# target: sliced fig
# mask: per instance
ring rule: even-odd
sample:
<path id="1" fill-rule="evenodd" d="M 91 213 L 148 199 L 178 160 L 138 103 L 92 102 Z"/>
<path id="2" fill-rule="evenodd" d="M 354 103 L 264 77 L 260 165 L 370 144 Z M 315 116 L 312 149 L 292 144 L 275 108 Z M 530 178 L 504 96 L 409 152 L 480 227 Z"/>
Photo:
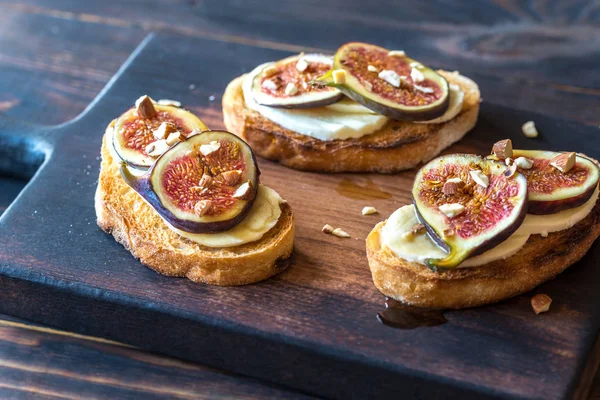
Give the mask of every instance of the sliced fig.
<path id="1" fill-rule="evenodd" d="M 162 152 L 152 152 L 153 148 L 152 143 L 162 140 L 159 144 L 164 147 L 170 134 L 178 132 L 185 137 L 193 131 L 203 131 L 208 129 L 200 119 L 190 112 L 180 108 L 154 103 L 148 96 L 143 96 L 138 101 L 136 106 L 123 113 L 115 122 L 113 130 L 113 147 L 118 156 L 130 166 L 140 169 L 149 168 Z"/>
<path id="2" fill-rule="evenodd" d="M 531 162 L 531 167 L 527 169 L 519 168 L 517 169 L 526 176 L 528 182 L 529 202 L 529 214 L 552 214 L 563 210 L 577 207 L 585 203 L 592 195 L 598 184 L 600 173 L 598 166 L 591 160 L 583 156 L 575 155 L 575 165 L 565 172 L 552 165 L 555 158 L 565 153 L 546 151 L 524 150 L 513 150 L 513 163 L 518 164 L 519 158 L 522 157 Z"/>
<path id="3" fill-rule="evenodd" d="M 256 102 L 266 106 L 286 108 L 310 108 L 324 106 L 335 103 L 341 99 L 343 95 L 338 89 L 323 86 L 319 87 L 311 85 L 308 83 L 332 68 L 332 57 L 319 54 L 300 54 L 272 63 L 264 64 L 254 70 L 250 78 L 252 82 L 252 93 Z"/>
<path id="4" fill-rule="evenodd" d="M 192 233 L 208 233 L 226 231 L 241 221 L 251 209 L 258 187 L 260 173 L 251 149 L 244 141 L 229 132 L 221 131 L 206 131 L 188 137 L 168 150 L 141 176 L 134 175 L 125 163 L 122 164 L 121 173 L 125 181 L 145 199 L 161 216 L 166 222 L 178 229 Z"/>
<path id="5" fill-rule="evenodd" d="M 449 254 L 444 259 L 429 259 L 428 264 L 433 270 L 454 268 L 469 257 L 480 254 L 500 244 L 518 229 L 526 215 L 527 209 L 527 182 L 524 174 L 516 173 L 507 178 L 504 173 L 507 169 L 506 164 L 472 155 L 455 154 L 443 156 L 433 160 L 427 164 L 418 172 L 412 191 L 413 200 L 418 219 L 424 224 L 430 237 Z M 455 191 L 443 191 L 447 182 L 460 183 Z"/>
<path id="6" fill-rule="evenodd" d="M 338 49 L 335 55 L 332 69 L 314 81 L 313 84 L 338 88 L 346 95 L 377 113 L 393 119 L 412 121 L 426 121 L 441 117 L 449 107 L 449 86 L 447 81 L 433 70 L 397 51 L 393 52 L 377 46 L 363 43 L 347 43 Z"/>

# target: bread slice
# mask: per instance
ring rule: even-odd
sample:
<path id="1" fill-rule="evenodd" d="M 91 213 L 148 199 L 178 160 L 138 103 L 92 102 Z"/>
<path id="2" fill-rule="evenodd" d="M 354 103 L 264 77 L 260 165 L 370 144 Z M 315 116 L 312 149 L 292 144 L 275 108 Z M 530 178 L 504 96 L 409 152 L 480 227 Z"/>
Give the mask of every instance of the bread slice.
<path id="1" fill-rule="evenodd" d="M 224 123 L 228 130 L 243 138 L 252 147 L 256 154 L 295 169 L 322 172 L 371 172 L 388 173 L 413 168 L 422 162 L 429 161 L 443 150 L 460 139 L 475 126 L 479 112 L 480 94 L 477 84 L 468 78 L 452 72 L 438 71 L 451 84 L 458 84 L 465 94 L 462 110 L 455 118 L 445 123 L 433 124 L 418 124 L 409 122 L 389 120 L 378 132 L 355 139 L 324 141 L 293 132 L 263 117 L 258 113 L 245 106 L 242 85 L 245 75 L 236 78 L 227 86 L 223 98 Z"/>
<path id="2" fill-rule="evenodd" d="M 281 205 L 282 213 L 278 223 L 258 241 L 234 247 L 224 248 L 213 248 L 205 247 L 182 237 L 170 230 L 160 216 L 133 190 L 121 179 L 118 162 L 114 160 L 107 147 L 109 135 L 105 134 L 101 151 L 102 159 L 99 179 L 95 199 L 97 222 L 100 228 L 109 233 L 146 266 L 164 275 L 178 277 L 186 277 L 193 281 L 223 286 L 242 285 L 257 282 L 268 278 L 284 270 L 288 264 L 285 260 L 292 255 L 294 241 L 294 219 L 291 208 L 287 202 Z"/>
<path id="3" fill-rule="evenodd" d="M 380 236 L 384 221 L 376 225 L 367 238 L 366 245 L 369 264 L 375 286 L 385 295 L 408 304 L 419 307 L 442 309 L 455 309 L 477 306 L 497 302 L 531 290 L 542 283 L 554 277 L 583 257 L 600 234 L 600 200 L 597 201 L 591 212 L 581 221 L 569 229 L 552 233 L 545 237 L 538 235 L 531 235 L 524 247 L 514 255 L 504 260 L 498 260 L 482 266 L 471 268 L 460 268 L 438 273 L 432 271 L 426 266 L 399 258 L 388 249 L 381 246 Z"/>

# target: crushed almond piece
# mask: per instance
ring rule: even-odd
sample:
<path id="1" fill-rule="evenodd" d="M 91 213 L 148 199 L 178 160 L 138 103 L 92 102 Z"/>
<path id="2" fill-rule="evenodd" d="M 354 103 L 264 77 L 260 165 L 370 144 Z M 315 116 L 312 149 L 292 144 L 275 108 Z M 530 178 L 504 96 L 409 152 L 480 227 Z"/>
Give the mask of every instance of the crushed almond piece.
<path id="1" fill-rule="evenodd" d="M 220 175 L 222 175 L 223 179 L 227 185 L 232 186 L 238 184 L 242 176 L 242 171 L 238 170 L 231 170 L 229 171 L 224 172 Z"/>
<path id="2" fill-rule="evenodd" d="M 335 228 L 331 233 L 335 236 L 343 238 L 349 238 L 351 237 L 347 232 L 340 228 Z"/>
<path id="3" fill-rule="evenodd" d="M 513 153 L 512 141 L 510 139 L 506 139 L 497 142 L 493 145 L 492 152 L 495 156 L 502 160 L 512 157 Z"/>
<path id="4" fill-rule="evenodd" d="M 374 214 L 378 212 L 374 207 L 370 206 L 365 206 L 362 210 L 362 215 L 367 215 Z"/>
<path id="5" fill-rule="evenodd" d="M 550 306 L 552 302 L 552 300 L 548 295 L 544 294 L 536 294 L 536 295 L 532 297 L 531 302 L 532 307 L 535 313 L 538 314 L 549 311 Z"/>
<path id="6" fill-rule="evenodd" d="M 331 225 L 327 224 L 325 224 L 322 229 L 322 233 L 323 232 L 327 234 L 331 234 L 332 233 L 334 229 Z"/>
<path id="7" fill-rule="evenodd" d="M 455 231 L 453 229 L 449 228 L 445 229 L 444 229 L 442 233 L 443 237 L 451 237 L 455 235 Z"/>
<path id="8" fill-rule="evenodd" d="M 522 125 L 522 131 L 525 136 L 529 138 L 534 138 L 538 136 L 539 134 L 536 128 L 534 121 L 528 121 Z"/>
<path id="9" fill-rule="evenodd" d="M 175 100 L 165 99 L 159 99 L 157 103 L 160 105 L 168 106 L 181 107 L 181 102 Z"/>
<path id="10" fill-rule="evenodd" d="M 244 200 L 249 200 L 251 199 L 253 194 L 252 191 L 252 184 L 250 180 L 248 180 L 248 181 L 240 185 L 234 193 L 232 197 L 237 199 Z"/>
<path id="11" fill-rule="evenodd" d="M 451 218 L 455 217 L 463 213 L 465 209 L 465 208 L 462 204 L 458 203 L 446 203 L 448 204 L 443 204 L 438 207 L 439 210 L 448 217 Z"/>
<path id="12" fill-rule="evenodd" d="M 309 65 L 305 58 L 300 58 L 297 63 L 296 65 L 296 69 L 300 72 L 304 72 L 308 67 Z"/>
<path id="13" fill-rule="evenodd" d="M 178 131 L 172 133 L 167 137 L 166 141 L 169 146 L 171 146 L 183 140 L 184 138 L 182 134 Z"/>
<path id="14" fill-rule="evenodd" d="M 576 161 L 576 155 L 573 151 L 569 153 L 562 153 L 551 160 L 550 164 L 561 172 L 566 173 L 572 169 L 575 165 Z"/>
<path id="15" fill-rule="evenodd" d="M 212 178 L 211 176 L 207 174 L 203 174 L 199 182 L 199 184 L 198 186 L 202 188 L 206 188 L 210 186 L 212 182 Z"/>
<path id="16" fill-rule="evenodd" d="M 154 137 L 158 139 L 163 139 L 169 135 L 173 130 L 174 129 L 172 125 L 167 123 L 168 122 L 162 122 L 159 126 L 153 133 Z"/>
<path id="17" fill-rule="evenodd" d="M 470 175 L 475 182 L 479 185 L 485 188 L 487 188 L 489 184 L 489 177 L 485 175 L 485 174 L 478 170 L 472 170 L 471 172 L 470 170 Z"/>
<path id="18" fill-rule="evenodd" d="M 212 205 L 212 201 L 210 200 L 199 200 L 194 206 L 194 212 L 200 217 L 205 215 L 209 212 Z"/>
<path id="19" fill-rule="evenodd" d="M 207 156 L 216 151 L 219 150 L 220 146 L 221 146 L 219 142 L 216 141 L 212 141 L 208 144 L 202 144 L 199 148 L 200 153 L 205 156 Z"/>
<path id="20" fill-rule="evenodd" d="M 418 85 L 415 84 L 414 87 L 415 89 L 424 93 L 433 93 L 434 91 L 434 89 L 429 87 L 426 87 Z"/>
<path id="21" fill-rule="evenodd" d="M 162 139 L 151 143 L 147 146 L 146 145 L 145 151 L 148 156 L 153 157 L 158 157 L 163 154 L 167 149 L 168 151 L 169 146 L 166 141 L 167 140 Z"/>
<path id="22" fill-rule="evenodd" d="M 291 83 L 288 83 L 285 89 L 285 94 L 289 96 L 293 96 L 297 94 L 298 92 L 298 90 L 295 84 L 290 82 Z"/>
<path id="23" fill-rule="evenodd" d="M 524 157 L 519 157 L 514 160 L 514 165 L 522 169 L 531 169 L 533 165 L 533 161 L 528 159 Z"/>
<path id="24" fill-rule="evenodd" d="M 393 86 L 397 88 L 401 87 L 401 81 L 400 77 L 395 71 L 391 70 L 381 70 L 383 71 L 379 72 L 378 77 Z"/>
<path id="25" fill-rule="evenodd" d="M 149 96 L 145 95 L 137 99 L 135 103 L 136 111 L 137 115 L 142 118 L 151 118 L 156 115 L 156 111 L 153 100 Z"/>
<path id="26" fill-rule="evenodd" d="M 442 191 L 445 195 L 453 195 L 459 192 L 460 188 L 465 184 L 461 185 L 462 181 L 460 181 L 460 183 L 449 180 L 445 182 L 443 186 Z"/>
<path id="27" fill-rule="evenodd" d="M 509 157 L 505 159 L 505 163 L 508 167 L 509 166 L 513 163 L 513 159 L 510 157 Z"/>
<path id="28" fill-rule="evenodd" d="M 379 72 L 379 69 L 376 67 L 372 65 L 368 65 L 367 70 L 370 72 Z"/>
<path id="29" fill-rule="evenodd" d="M 335 84 L 344 84 L 346 81 L 346 71 L 341 69 L 336 69 L 338 70 L 334 70 L 332 73 L 333 80 Z"/>
<path id="30" fill-rule="evenodd" d="M 404 57 L 406 56 L 405 51 L 401 50 L 393 50 L 388 52 L 388 56 L 395 57 Z"/>
<path id="31" fill-rule="evenodd" d="M 425 80 L 425 76 L 424 75 L 421 71 L 414 67 L 412 67 L 410 75 L 413 81 L 416 82 L 421 82 Z"/>
<path id="32" fill-rule="evenodd" d="M 423 233 L 427 230 L 426 229 L 424 225 L 420 223 L 416 223 L 418 224 L 413 225 L 411 229 L 412 234 L 415 235 Z"/>

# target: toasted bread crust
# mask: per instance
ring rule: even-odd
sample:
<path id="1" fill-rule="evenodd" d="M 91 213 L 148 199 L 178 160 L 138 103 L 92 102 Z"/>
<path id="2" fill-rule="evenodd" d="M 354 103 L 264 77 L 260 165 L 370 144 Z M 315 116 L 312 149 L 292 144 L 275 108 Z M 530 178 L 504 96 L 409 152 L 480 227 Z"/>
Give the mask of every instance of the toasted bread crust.
<path id="1" fill-rule="evenodd" d="M 600 200 L 598 200 L 589 215 L 570 229 L 551 233 L 545 238 L 540 235 L 531 235 L 523 248 L 514 255 L 504 260 L 498 260 L 483 266 L 471 268 L 460 268 L 438 273 L 432 271 L 425 266 L 396 257 L 389 249 L 381 246 L 380 235 L 384 222 L 378 223 L 368 236 L 366 244 L 369 264 L 375 286 L 385 295 L 408 304 L 420 307 L 443 309 L 455 309 L 477 306 L 497 302 L 531 290 L 542 283 L 554 277 L 584 256 L 600 234 Z"/>
<path id="2" fill-rule="evenodd" d="M 438 124 L 418 124 L 409 122 L 389 120 L 378 132 L 355 139 L 324 141 L 290 131 L 249 109 L 245 105 L 242 87 L 244 76 L 237 77 L 227 86 L 223 98 L 223 110 L 225 126 L 230 131 L 245 139 L 258 155 L 295 169 L 322 172 L 372 172 L 389 173 L 412 168 L 435 157 L 444 149 L 459 140 L 476 125 L 479 110 L 480 96 L 478 87 L 473 81 L 456 73 L 437 71 L 451 83 L 459 85 L 465 94 L 462 111 L 455 118 L 447 122 Z"/>
<path id="3" fill-rule="evenodd" d="M 282 213 L 278 223 L 258 241 L 234 247 L 220 249 L 205 247 L 182 237 L 171 231 L 154 210 L 134 191 L 123 181 L 118 170 L 119 166 L 108 151 L 107 135 L 103 137 L 101 170 L 95 198 L 95 204 L 98 226 L 111 235 L 146 266 L 164 275 L 176 277 L 186 277 L 193 281 L 223 286 L 242 285 L 257 282 L 268 278 L 284 270 L 288 264 L 285 260 L 292 255 L 294 241 L 294 218 L 289 204 L 285 203 L 281 205 Z"/>

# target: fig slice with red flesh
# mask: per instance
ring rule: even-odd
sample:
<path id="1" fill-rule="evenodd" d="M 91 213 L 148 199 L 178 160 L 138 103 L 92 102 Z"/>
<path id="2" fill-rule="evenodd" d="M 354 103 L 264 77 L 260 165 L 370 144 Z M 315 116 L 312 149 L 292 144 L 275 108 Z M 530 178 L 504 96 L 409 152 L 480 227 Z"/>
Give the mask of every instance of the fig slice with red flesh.
<path id="1" fill-rule="evenodd" d="M 176 228 L 191 233 L 211 233 L 225 231 L 232 228 L 243 219 L 250 210 L 257 193 L 260 173 L 254 156 L 249 146 L 237 136 L 225 131 L 206 131 L 188 137 L 183 141 L 176 144 L 159 157 L 149 170 L 139 177 L 133 174 L 124 162 L 121 167 L 121 173 L 125 181 L 147 201 L 167 223 Z"/>
<path id="2" fill-rule="evenodd" d="M 528 169 L 518 168 L 518 170 L 526 176 L 528 182 L 529 202 L 529 213 L 538 215 L 553 214 L 563 210 L 580 206 L 589 200 L 597 186 L 600 176 L 600 171 L 597 164 L 593 161 L 581 155 L 576 155 L 575 164 L 569 171 L 563 172 L 551 164 L 554 158 L 564 153 L 548 151 L 524 150 L 513 150 L 513 160 L 523 157 L 533 162 L 532 166 Z"/>
<path id="3" fill-rule="evenodd" d="M 161 139 L 154 134 L 162 124 L 166 123 L 166 136 L 162 139 L 166 140 L 169 133 L 180 132 L 184 137 L 189 135 L 192 131 L 203 131 L 208 129 L 200 119 L 190 112 L 176 107 L 152 103 L 148 105 L 150 112 L 139 113 L 134 106 L 119 117 L 115 122 L 113 129 L 112 137 L 114 150 L 120 158 L 130 166 L 139 169 L 147 169 L 157 159 L 146 152 L 149 145 Z"/>
<path id="4" fill-rule="evenodd" d="M 338 49 L 335 55 L 332 69 L 312 83 L 338 88 L 347 96 L 379 114 L 398 120 L 415 121 L 425 121 L 434 119 L 443 115 L 449 107 L 449 86 L 447 81 L 433 70 L 408 57 L 402 52 L 397 51 L 393 52 L 377 46 L 363 43 L 347 43 Z"/>
<path id="5" fill-rule="evenodd" d="M 447 258 L 439 259 L 428 259 L 428 266 L 434 270 L 442 270 L 456 267 L 467 258 L 480 254 L 500 244 L 516 231 L 523 221 L 527 211 L 527 182 L 524 174 L 516 173 L 509 177 L 504 176 L 507 166 L 500 162 L 489 160 L 473 155 L 456 154 L 443 156 L 433 160 L 424 166 L 417 174 L 412 191 L 412 195 L 417 217 L 425 226 L 430 237 L 442 248 L 448 252 Z M 447 181 L 461 183 L 456 190 L 450 192 L 443 190 Z M 452 205 L 457 211 L 453 214 L 447 211 L 448 205 Z"/>
<path id="6" fill-rule="evenodd" d="M 311 108 L 329 105 L 338 101 L 344 96 L 338 89 L 324 86 L 318 87 L 308 84 L 314 79 L 320 76 L 331 68 L 333 62 L 331 56 L 316 54 L 300 54 L 272 63 L 267 63 L 254 71 L 252 77 L 252 94 L 257 103 L 266 106 L 284 108 Z"/>

